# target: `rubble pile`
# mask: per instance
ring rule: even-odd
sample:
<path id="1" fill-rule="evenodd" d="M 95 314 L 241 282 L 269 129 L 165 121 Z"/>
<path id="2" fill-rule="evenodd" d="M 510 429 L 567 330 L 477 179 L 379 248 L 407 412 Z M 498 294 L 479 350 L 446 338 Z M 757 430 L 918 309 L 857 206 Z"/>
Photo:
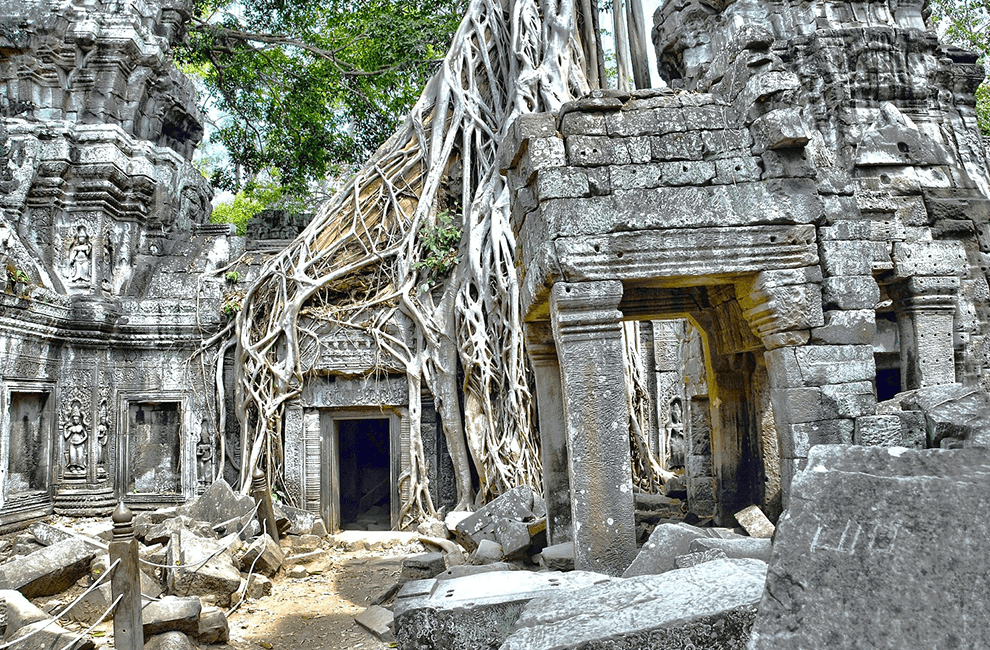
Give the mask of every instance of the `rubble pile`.
<path id="1" fill-rule="evenodd" d="M 181 506 L 139 513 L 134 519 L 134 531 L 139 543 L 143 629 L 149 647 L 175 648 L 228 643 L 229 629 L 225 609 L 237 606 L 244 598 L 257 598 L 271 593 L 271 578 L 281 571 L 319 572 L 320 543 L 326 532 L 321 519 L 311 513 L 290 508 L 276 508 L 279 531 L 287 536 L 280 542 L 260 531 L 253 498 L 237 494 L 223 480 L 213 483 L 199 498 Z M 0 597 L 5 615 L 4 643 L 14 641 L 42 627 L 23 648 L 50 648 L 73 647 L 84 650 L 94 648 L 93 640 L 59 626 L 53 615 L 87 626 L 99 622 L 114 602 L 110 581 L 104 577 L 111 567 L 108 546 L 112 532 L 109 522 L 85 533 L 37 522 L 5 549 L 7 558 L 0 566 Z M 62 615 L 61 610 L 79 596 L 78 602 Z M 43 600 L 44 609 L 28 599 Z"/>

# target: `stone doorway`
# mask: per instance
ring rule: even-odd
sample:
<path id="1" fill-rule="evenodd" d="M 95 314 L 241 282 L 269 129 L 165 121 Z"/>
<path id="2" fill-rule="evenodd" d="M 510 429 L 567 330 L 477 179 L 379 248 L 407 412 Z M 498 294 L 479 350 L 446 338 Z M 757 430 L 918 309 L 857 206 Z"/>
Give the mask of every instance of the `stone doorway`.
<path id="1" fill-rule="evenodd" d="M 328 411 L 323 414 L 324 444 L 324 471 L 321 510 L 330 530 L 390 530 L 397 524 L 399 507 L 398 490 L 399 458 L 393 451 L 399 449 L 397 416 L 379 412 Z"/>

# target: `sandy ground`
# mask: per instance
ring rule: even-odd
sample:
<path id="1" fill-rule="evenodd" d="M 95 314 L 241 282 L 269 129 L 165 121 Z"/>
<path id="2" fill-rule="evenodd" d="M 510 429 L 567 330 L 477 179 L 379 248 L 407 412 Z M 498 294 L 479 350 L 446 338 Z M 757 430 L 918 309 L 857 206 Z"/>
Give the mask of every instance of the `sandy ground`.
<path id="1" fill-rule="evenodd" d="M 396 647 L 381 641 L 355 623 L 353 617 L 369 606 L 371 601 L 398 578 L 402 559 L 407 549 L 393 549 L 347 552 L 329 549 L 322 573 L 301 579 L 293 579 L 282 575 L 275 578 L 271 595 L 257 600 L 247 601 L 229 617 L 231 639 L 229 647 L 239 650 L 300 650 L 360 648 L 375 650 Z"/>

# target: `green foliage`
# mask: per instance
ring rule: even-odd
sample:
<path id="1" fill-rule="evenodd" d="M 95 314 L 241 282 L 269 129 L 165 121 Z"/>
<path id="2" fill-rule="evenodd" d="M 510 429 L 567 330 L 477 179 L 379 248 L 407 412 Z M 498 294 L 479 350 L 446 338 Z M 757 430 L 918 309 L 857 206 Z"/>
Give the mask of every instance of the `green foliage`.
<path id="1" fill-rule="evenodd" d="M 435 224 L 424 224 L 419 233 L 420 245 L 424 253 L 422 260 L 414 265 L 416 269 L 425 270 L 426 281 L 421 288 L 425 290 L 432 283 L 443 277 L 456 265 L 458 248 L 461 236 L 461 228 L 454 223 L 454 216 L 448 211 L 442 211 L 437 215 Z"/>
<path id="2" fill-rule="evenodd" d="M 212 170 L 211 179 L 217 187 L 235 191 L 243 189 L 244 179 L 271 170 L 290 191 L 301 192 L 309 181 L 319 181 L 367 158 L 394 130 L 411 108 L 447 48 L 460 19 L 463 0 L 257 0 L 246 4 L 230 0 L 217 3 L 198 0 L 194 8 L 194 17 L 176 53 L 184 70 L 200 76 L 217 109 L 230 116 L 219 121 L 215 138 L 226 148 L 232 163 Z"/>
<path id="3" fill-rule="evenodd" d="M 987 65 L 987 54 L 990 49 L 990 3 L 986 0 L 930 0 L 929 6 L 932 11 L 932 19 L 941 35 L 942 41 L 973 51 L 978 55 L 980 64 Z M 977 90 L 976 95 L 977 103 L 976 107 L 978 122 L 983 135 L 990 135 L 990 89 L 985 81 Z"/>
<path id="4" fill-rule="evenodd" d="M 229 283 L 233 284 L 237 282 L 241 279 L 242 275 L 240 272 L 234 271 L 228 271 L 224 276 L 225 281 Z"/>
<path id="5" fill-rule="evenodd" d="M 242 304 L 243 297 L 242 293 L 226 299 L 221 307 L 221 313 L 228 319 L 233 319 L 240 312 Z"/>
<path id="6" fill-rule="evenodd" d="M 307 212 L 313 208 L 313 198 L 305 195 L 295 195 L 276 182 L 250 183 L 242 190 L 235 194 L 233 200 L 215 206 L 211 215 L 211 223 L 230 223 L 236 225 L 238 234 L 245 235 L 248 221 L 257 213 L 265 209 L 279 208 L 294 212 Z"/>

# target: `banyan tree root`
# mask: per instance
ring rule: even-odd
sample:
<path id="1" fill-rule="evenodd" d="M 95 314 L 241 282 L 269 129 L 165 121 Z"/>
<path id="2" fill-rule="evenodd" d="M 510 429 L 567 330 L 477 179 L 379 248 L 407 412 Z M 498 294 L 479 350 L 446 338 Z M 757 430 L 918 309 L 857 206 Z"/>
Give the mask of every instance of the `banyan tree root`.
<path id="1" fill-rule="evenodd" d="M 514 237 L 508 221 L 509 192 L 495 165 L 497 149 L 512 121 L 522 113 L 550 111 L 588 91 L 588 60 L 597 71 L 599 44 L 590 42 L 586 25 L 597 25 L 597 16 L 580 16 L 582 9 L 595 11 L 587 0 L 472 0 L 445 60 L 402 127 L 316 216 L 302 235 L 267 263 L 245 297 L 235 325 L 236 411 L 242 433 L 241 490 L 247 490 L 254 466 L 278 474 L 281 463 L 281 422 L 286 403 L 299 395 L 305 376 L 316 368 L 322 337 L 355 334 L 372 338 L 382 354 L 382 365 L 404 372 L 408 382 L 411 426 L 410 464 L 403 476 L 403 525 L 433 511 L 418 425 L 419 391 L 424 385 L 434 397 L 456 471 L 459 509 L 525 483 L 539 489 L 541 473 L 531 394 L 524 355 Z M 427 273 L 430 253 L 420 233 L 436 225 L 439 212 L 460 213 L 462 232 L 455 267 L 438 280 Z M 480 494 L 472 495 L 470 465 L 473 461 L 480 478 Z M 463 372 L 463 383 L 458 385 L 458 365 Z M 464 413 L 457 394 L 463 392 Z"/>

